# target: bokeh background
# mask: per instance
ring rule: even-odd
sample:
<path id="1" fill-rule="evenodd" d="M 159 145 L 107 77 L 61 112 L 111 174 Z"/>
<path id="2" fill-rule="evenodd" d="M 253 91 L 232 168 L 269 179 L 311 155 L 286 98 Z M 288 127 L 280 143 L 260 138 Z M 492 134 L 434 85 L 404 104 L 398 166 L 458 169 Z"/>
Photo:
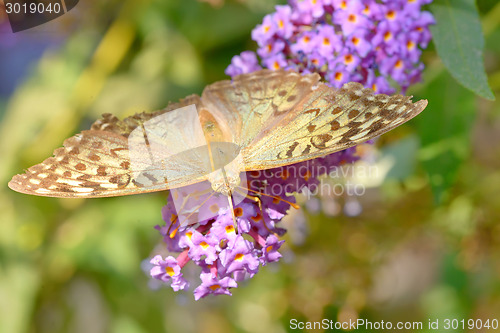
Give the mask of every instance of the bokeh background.
<path id="1" fill-rule="evenodd" d="M 234 54 L 257 47 L 250 38 L 251 29 L 279 2 L 272 0 L 148 1 L 114 0 L 106 1 L 82 1 L 66 15 L 32 30 L 11 34 L 5 16 L 0 16 L 0 227 L 0 332 L 113 332 L 128 333 L 159 332 L 288 332 L 290 320 L 313 321 L 327 318 L 335 321 L 362 318 L 373 321 L 424 321 L 447 318 L 500 319 L 500 102 L 482 99 L 458 85 L 445 70 L 432 45 L 423 55 L 426 66 L 423 83 L 412 87 L 409 93 L 429 100 L 429 106 L 419 118 L 383 136 L 376 144 L 379 149 L 378 162 L 392 165 L 384 177 L 357 199 L 362 211 L 356 215 L 344 209 L 352 198 L 337 198 L 331 210 L 331 199 L 322 198 L 323 205 L 305 203 L 300 212 L 293 212 L 283 224 L 289 228 L 281 262 L 263 268 L 252 280 L 241 284 L 231 296 L 209 297 L 195 303 L 192 293 L 175 293 L 169 288 L 155 289 L 145 271 L 147 258 L 161 250 L 161 236 L 152 228 L 161 222 L 161 209 L 166 199 L 165 193 L 101 199 L 54 199 L 23 195 L 9 190 L 6 183 L 15 174 L 51 155 L 64 139 L 87 127 L 105 111 L 122 117 L 146 110 L 154 110 L 191 93 L 199 93 L 207 83 L 226 78 L 224 71 Z M 486 41 L 485 62 L 492 89 L 497 95 L 500 89 L 500 6 L 495 0 L 477 0 Z"/>

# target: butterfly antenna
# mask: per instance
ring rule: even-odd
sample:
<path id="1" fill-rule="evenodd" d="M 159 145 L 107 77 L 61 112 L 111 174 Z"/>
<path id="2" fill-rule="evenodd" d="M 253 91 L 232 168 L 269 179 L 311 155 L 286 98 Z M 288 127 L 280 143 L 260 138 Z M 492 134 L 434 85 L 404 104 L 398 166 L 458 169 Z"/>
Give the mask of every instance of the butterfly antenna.
<path id="1" fill-rule="evenodd" d="M 240 189 L 236 189 L 238 188 L 234 189 L 241 195 L 246 197 L 248 199 L 255 201 L 258 205 L 260 212 L 260 216 L 262 219 L 263 224 L 265 229 L 269 232 L 277 236 L 276 232 L 275 232 L 268 227 L 264 218 L 264 212 L 262 207 L 262 203 L 259 197 L 257 196 L 252 196 L 247 193 L 246 193 Z"/>
<path id="2" fill-rule="evenodd" d="M 279 201 L 282 201 L 289 204 L 290 205 L 294 208 L 296 209 L 300 209 L 300 206 L 297 204 L 284 199 L 277 196 L 270 195 L 262 192 L 257 191 L 247 188 L 242 187 L 240 186 L 236 186 L 238 187 L 244 190 L 245 190 L 261 195 L 265 196 L 270 197 Z"/>
<path id="3" fill-rule="evenodd" d="M 238 232 L 238 227 L 234 210 L 233 202 L 232 197 L 232 192 L 231 194 L 227 196 L 228 201 L 230 208 L 231 213 L 234 225 L 237 234 Z"/>

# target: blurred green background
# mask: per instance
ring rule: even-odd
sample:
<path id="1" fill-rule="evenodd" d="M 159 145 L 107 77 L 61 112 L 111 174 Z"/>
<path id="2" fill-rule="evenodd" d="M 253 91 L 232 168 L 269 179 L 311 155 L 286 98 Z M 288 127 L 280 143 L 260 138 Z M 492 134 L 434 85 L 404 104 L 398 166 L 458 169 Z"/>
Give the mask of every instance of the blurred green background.
<path id="1" fill-rule="evenodd" d="M 87 127 L 105 111 L 122 117 L 146 110 L 154 110 L 191 93 L 200 93 L 205 85 L 227 77 L 223 74 L 233 55 L 256 47 L 250 38 L 250 31 L 277 2 L 265 0 L 220 1 L 111 1 L 81 1 L 74 10 L 54 21 L 28 31 L 11 34 L 4 16 L 0 36 L 0 213 L 0 332 L 115 332 L 126 333 L 159 332 L 290 332 L 289 320 L 315 321 L 326 318 L 338 321 L 360 318 L 376 321 L 424 321 L 440 318 L 472 319 L 500 319 L 500 102 L 485 101 L 462 88 L 448 75 L 431 45 L 423 55 L 426 66 L 424 81 L 409 92 L 430 102 L 422 116 L 379 139 L 382 156 L 397 161 L 380 187 L 371 188 L 359 200 L 364 210 L 356 217 L 295 212 L 284 223 L 289 230 L 280 263 L 264 267 L 255 277 L 234 290 L 234 296 L 209 297 L 195 303 L 191 292 L 175 294 L 169 287 L 152 291 L 143 260 L 161 251 L 161 236 L 152 228 L 161 222 L 161 208 L 165 203 L 166 193 L 104 199 L 57 199 L 28 196 L 8 190 L 7 182 L 15 174 L 51 155 L 64 139 Z M 495 1 L 478 1 L 486 41 L 485 62 L 492 89 L 497 95 L 500 88 L 500 5 Z M 307 225 L 300 224 L 301 213 L 307 218 Z"/>

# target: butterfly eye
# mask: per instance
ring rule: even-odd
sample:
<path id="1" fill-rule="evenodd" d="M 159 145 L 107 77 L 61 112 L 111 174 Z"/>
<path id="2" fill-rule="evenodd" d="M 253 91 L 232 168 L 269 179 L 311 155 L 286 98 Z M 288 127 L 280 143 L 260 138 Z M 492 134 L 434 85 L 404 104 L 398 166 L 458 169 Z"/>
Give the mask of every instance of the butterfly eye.
<path id="1" fill-rule="evenodd" d="M 214 123 L 212 122 L 208 122 L 206 123 L 205 124 L 205 129 L 209 131 L 213 131 L 215 126 L 214 127 Z"/>

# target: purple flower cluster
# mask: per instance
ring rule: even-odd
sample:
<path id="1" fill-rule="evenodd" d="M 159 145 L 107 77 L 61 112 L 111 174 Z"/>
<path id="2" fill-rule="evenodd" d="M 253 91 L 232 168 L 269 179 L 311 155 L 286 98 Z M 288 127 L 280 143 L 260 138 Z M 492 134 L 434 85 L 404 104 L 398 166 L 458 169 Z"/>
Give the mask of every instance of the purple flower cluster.
<path id="1" fill-rule="evenodd" d="M 225 73 L 232 76 L 261 69 L 261 65 L 271 69 L 285 68 L 304 73 L 317 72 L 332 86 L 339 87 L 350 81 L 357 81 L 380 93 L 391 94 L 395 89 L 389 85 L 391 81 L 397 83 L 403 91 L 411 84 L 419 80 L 423 65 L 420 61 L 421 48 L 425 48 L 431 37 L 427 26 L 435 22 L 431 14 L 421 10 L 421 6 L 433 0 L 291 0 L 289 5 L 276 7 L 276 12 L 263 18 L 263 22 L 252 31 L 252 37 L 259 45 L 257 53 L 246 51 L 235 57 Z M 237 287 L 238 281 L 254 276 L 261 265 L 277 261 L 282 255 L 278 252 L 284 241 L 279 239 L 286 231 L 278 225 L 289 209 L 296 204 L 292 194 L 319 185 L 318 177 L 345 163 L 352 163 L 358 159 L 355 147 L 325 157 L 275 169 L 246 173 L 247 193 L 243 200 L 236 202 L 232 214 L 224 195 L 210 191 L 210 184 L 195 184 L 171 193 L 162 213 L 166 226 L 157 226 L 169 251 L 180 253 L 176 258 L 169 256 L 164 259 L 158 255 L 152 259 L 151 275 L 156 279 L 169 283 L 175 291 L 189 288 L 189 283 L 183 276 L 182 269 L 190 261 L 201 267 L 201 284 L 193 291 L 196 300 L 211 294 L 231 294 L 230 289 Z M 184 202 L 176 208 L 175 202 Z"/>
<path id="2" fill-rule="evenodd" d="M 290 194 L 318 184 L 318 177 L 336 166 L 346 163 L 351 163 L 357 159 L 354 147 L 349 149 L 320 158 L 288 166 L 261 171 L 246 172 L 248 196 L 234 207 L 234 216 L 237 222 L 237 230 L 227 203 L 227 197 L 218 193 L 203 191 L 204 185 L 196 184 L 183 188 L 185 203 L 180 212 L 176 209 L 171 191 L 167 204 L 161 212 L 166 225 L 157 227 L 169 251 L 180 253 L 176 258 L 169 256 L 164 259 L 158 254 L 151 261 L 153 267 L 150 272 L 153 278 L 169 283 L 174 291 L 186 289 L 191 285 L 183 276 L 182 269 L 190 260 L 201 268 L 201 284 L 193 291 L 196 300 L 211 294 L 224 294 L 231 295 L 230 289 L 237 287 L 237 282 L 255 275 L 260 267 L 277 260 L 282 256 L 278 251 L 283 243 L 279 238 L 285 233 L 285 229 L 279 227 L 279 223 L 286 214 L 291 205 L 296 207 L 295 197 Z M 208 209 L 215 214 L 204 214 Z M 190 217 L 196 216 L 191 223 Z"/>
<path id="3" fill-rule="evenodd" d="M 390 85 L 391 81 L 400 86 L 403 92 L 413 83 L 420 81 L 423 65 L 420 59 L 421 49 L 426 47 L 431 38 L 428 26 L 434 23 L 434 18 L 429 12 L 420 10 L 422 6 L 431 2 L 432 0 L 298 0 L 290 0 L 290 5 L 276 6 L 277 11 L 264 17 L 263 22 L 252 31 L 252 37 L 259 46 L 257 53 L 246 51 L 240 55 L 233 57 L 231 65 L 226 69 L 226 74 L 233 76 L 254 71 L 261 68 L 257 56 L 261 57 L 261 64 L 268 69 L 292 69 L 302 73 L 317 72 L 334 87 L 341 87 L 345 82 L 357 81 L 379 93 L 391 94 L 396 90 Z"/>

